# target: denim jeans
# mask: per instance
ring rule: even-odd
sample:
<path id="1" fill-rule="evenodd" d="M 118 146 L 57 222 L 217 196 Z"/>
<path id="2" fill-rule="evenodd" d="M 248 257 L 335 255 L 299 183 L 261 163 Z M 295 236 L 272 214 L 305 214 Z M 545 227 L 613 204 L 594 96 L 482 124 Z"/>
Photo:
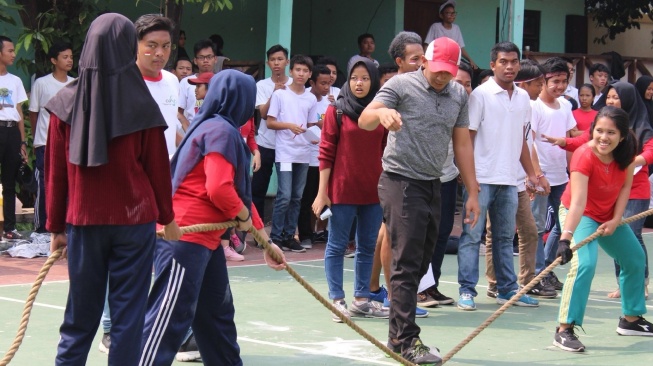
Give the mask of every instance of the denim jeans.
<path id="1" fill-rule="evenodd" d="M 333 204 L 331 210 L 333 215 L 329 220 L 328 239 L 325 251 L 325 269 L 326 277 L 329 288 L 329 299 L 342 299 L 346 297 L 343 288 L 343 268 L 344 256 L 349 240 L 349 234 L 354 218 L 358 219 L 356 238 L 356 250 L 354 268 L 355 275 L 354 288 L 354 297 L 369 298 L 370 290 L 369 286 L 372 269 L 372 265 L 377 236 L 382 220 L 382 210 L 380 204 L 359 205 Z"/>
<path id="2" fill-rule="evenodd" d="M 441 268 L 446 250 L 450 234 L 453 228 L 456 206 L 458 185 L 456 179 L 452 180 L 441 184 L 441 188 L 440 192 L 441 196 L 441 215 L 439 227 L 439 232 L 437 241 L 431 260 L 431 266 L 435 283 L 435 287 L 439 287 L 439 279 L 441 275 Z"/>
<path id="3" fill-rule="evenodd" d="M 647 279 L 649 278 L 648 256 L 645 244 L 642 237 L 642 230 L 644 225 L 645 219 L 641 219 L 628 224 L 642 247 L 645 258 L 645 267 L 644 278 Z M 630 199 L 627 204 L 624 213 L 625 218 L 641 213 L 649 209 L 649 200 L 643 199 Z M 615 261 L 615 274 L 618 280 L 619 279 L 620 273 L 620 265 Z"/>
<path id="4" fill-rule="evenodd" d="M 480 184 L 481 190 L 478 196 L 480 212 L 476 225 L 472 228 L 470 224 L 463 224 L 463 229 L 460 240 L 458 255 L 458 281 L 460 286 L 459 294 L 467 293 L 477 296 L 476 287 L 479 277 L 479 248 L 481 241 L 481 237 L 486 226 L 486 220 L 488 213 L 492 224 L 492 251 L 498 291 L 502 294 L 518 289 L 513 261 L 513 241 L 516 223 L 516 216 L 518 205 L 518 194 L 516 186 Z M 464 189 L 464 206 L 468 199 L 468 192 Z"/>
<path id="5" fill-rule="evenodd" d="M 556 254 L 561 231 L 559 215 L 559 209 L 562 195 L 566 187 L 567 183 L 555 186 L 551 186 L 551 191 L 548 197 L 548 206 L 553 208 L 553 212 L 555 220 L 555 223 L 548 237 L 544 250 L 545 255 L 544 260 L 546 266 L 550 265 L 556 258 Z"/>
<path id="6" fill-rule="evenodd" d="M 45 204 L 45 185 L 44 162 L 44 158 L 45 146 L 41 146 L 34 148 L 34 152 L 36 160 L 35 161 L 34 173 L 38 188 L 37 190 L 36 201 L 34 205 L 34 223 L 35 231 L 39 233 L 46 233 L 47 231 L 45 228 L 47 218 Z"/>
<path id="7" fill-rule="evenodd" d="M 292 171 L 280 171 L 280 163 L 276 162 L 276 167 L 278 175 L 278 190 L 274 205 L 270 237 L 275 243 L 280 243 L 293 237 L 296 231 L 301 204 L 301 200 L 306 181 L 309 164 L 305 163 L 292 163 Z"/>

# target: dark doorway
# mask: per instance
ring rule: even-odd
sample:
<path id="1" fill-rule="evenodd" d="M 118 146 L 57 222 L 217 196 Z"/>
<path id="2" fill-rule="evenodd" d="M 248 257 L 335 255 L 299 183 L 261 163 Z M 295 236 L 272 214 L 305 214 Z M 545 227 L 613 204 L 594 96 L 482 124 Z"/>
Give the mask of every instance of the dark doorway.
<path id="1" fill-rule="evenodd" d="M 526 49 L 527 46 L 531 52 L 539 52 L 540 48 L 540 35 L 541 15 L 541 11 L 529 10 L 525 10 L 524 13 L 523 41 L 521 49 Z M 500 24 L 499 8 L 497 8 L 496 15 L 496 37 L 495 35 L 496 42 L 499 42 L 499 36 L 502 31 L 507 32 L 508 24 Z"/>
<path id="2" fill-rule="evenodd" d="M 421 36 L 423 40 L 432 24 L 441 20 L 439 14 L 439 8 L 446 0 L 404 0 L 404 30 L 414 32 Z"/>

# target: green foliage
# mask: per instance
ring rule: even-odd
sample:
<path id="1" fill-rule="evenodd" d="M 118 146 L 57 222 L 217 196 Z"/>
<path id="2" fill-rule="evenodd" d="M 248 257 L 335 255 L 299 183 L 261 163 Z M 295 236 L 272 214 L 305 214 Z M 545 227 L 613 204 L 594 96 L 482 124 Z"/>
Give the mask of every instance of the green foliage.
<path id="1" fill-rule="evenodd" d="M 18 10 L 20 6 L 12 5 L 8 4 L 6 0 L 0 0 L 0 21 L 3 22 L 8 23 L 15 26 L 16 22 L 14 18 L 5 10 L 10 9 Z"/>
<path id="2" fill-rule="evenodd" d="M 232 10 L 234 6 L 230 0 L 175 0 L 177 4 L 202 4 L 202 14 L 204 14 L 211 10 L 216 11 L 221 11 L 225 9 Z M 141 0 L 136 0 L 136 4 L 137 6 Z"/>
<path id="3" fill-rule="evenodd" d="M 597 24 L 598 26 L 606 29 L 606 33 L 600 37 L 594 39 L 595 43 L 605 44 L 607 39 L 614 40 L 617 34 L 623 33 L 629 29 L 635 28 L 640 29 L 640 25 L 639 20 L 646 16 L 653 21 L 653 6 L 650 0 L 631 0 L 627 1 L 619 0 L 585 0 L 585 6 L 588 13 Z"/>

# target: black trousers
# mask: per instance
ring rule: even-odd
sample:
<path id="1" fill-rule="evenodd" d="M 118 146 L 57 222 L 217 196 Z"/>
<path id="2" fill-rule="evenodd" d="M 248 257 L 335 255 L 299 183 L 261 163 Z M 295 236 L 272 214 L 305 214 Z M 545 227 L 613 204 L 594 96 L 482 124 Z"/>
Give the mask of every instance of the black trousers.
<path id="1" fill-rule="evenodd" d="M 4 223 L 4 231 L 9 232 L 15 230 L 16 220 L 16 208 L 15 204 L 16 198 L 16 178 L 21 161 L 20 151 L 21 145 L 21 137 L 19 129 L 16 125 L 15 127 L 0 127 L 0 172 L 2 188 Z"/>
<path id="2" fill-rule="evenodd" d="M 265 218 L 265 201 L 273 169 L 275 165 L 275 150 L 259 146 L 259 150 L 261 157 L 261 166 L 259 170 L 253 173 L 252 182 L 252 201 L 263 221 Z"/>
<path id="3" fill-rule="evenodd" d="M 299 241 L 313 238 L 313 227 L 311 224 L 314 214 L 312 210 L 312 205 L 317 195 L 319 184 L 319 167 L 309 166 L 306 182 L 302 197 L 298 222 Z"/>
<path id="4" fill-rule="evenodd" d="M 417 303 L 417 292 L 420 279 L 427 272 L 438 237 L 439 224 L 441 215 L 440 203 L 440 191 L 441 185 L 439 179 L 427 181 L 412 179 L 391 173 L 383 172 L 379 181 L 378 190 L 387 232 L 391 241 L 392 256 L 391 271 L 391 282 L 392 294 L 389 323 L 389 338 L 397 338 L 402 344 L 402 349 L 407 350 L 414 338 L 419 338 L 420 328 L 415 321 L 415 311 Z"/>

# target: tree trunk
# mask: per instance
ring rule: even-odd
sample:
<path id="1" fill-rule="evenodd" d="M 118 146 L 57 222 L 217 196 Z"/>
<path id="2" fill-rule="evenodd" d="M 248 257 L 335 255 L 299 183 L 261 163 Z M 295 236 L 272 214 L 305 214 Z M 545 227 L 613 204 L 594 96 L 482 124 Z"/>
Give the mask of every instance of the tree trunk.
<path id="1" fill-rule="evenodd" d="M 183 5 L 181 1 L 171 0 L 165 0 L 164 15 L 168 18 L 172 20 L 175 26 L 173 33 L 173 38 L 172 43 L 177 46 L 181 27 L 181 19 L 182 15 Z M 177 58 L 177 47 L 174 47 L 171 53 L 170 57 L 168 61 L 167 68 L 171 68 Z"/>

